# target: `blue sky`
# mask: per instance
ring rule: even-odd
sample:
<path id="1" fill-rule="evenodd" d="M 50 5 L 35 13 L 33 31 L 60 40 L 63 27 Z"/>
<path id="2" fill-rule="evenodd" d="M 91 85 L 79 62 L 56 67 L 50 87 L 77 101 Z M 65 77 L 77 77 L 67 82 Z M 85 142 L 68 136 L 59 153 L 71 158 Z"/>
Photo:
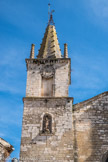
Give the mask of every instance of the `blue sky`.
<path id="1" fill-rule="evenodd" d="M 21 98 L 25 96 L 26 84 L 26 71 L 25 58 L 29 58 L 31 44 L 34 43 L 36 48 L 35 49 L 35 54 L 37 55 L 47 24 L 48 18 L 48 5 L 49 1 L 47 0 L 0 0 L 0 136 L 9 142 L 14 146 L 15 150 L 11 155 L 11 157 L 18 157 L 19 155 L 20 145 L 21 129 L 23 109 L 23 103 Z M 58 0 L 56 1 L 52 0 L 53 9 L 55 10 L 54 17 L 56 28 L 61 49 L 63 54 L 63 44 L 68 43 L 69 56 L 71 59 L 72 79 L 72 83 L 69 90 L 69 96 L 74 96 L 74 103 L 82 101 L 108 90 L 108 23 L 108 0 Z"/>

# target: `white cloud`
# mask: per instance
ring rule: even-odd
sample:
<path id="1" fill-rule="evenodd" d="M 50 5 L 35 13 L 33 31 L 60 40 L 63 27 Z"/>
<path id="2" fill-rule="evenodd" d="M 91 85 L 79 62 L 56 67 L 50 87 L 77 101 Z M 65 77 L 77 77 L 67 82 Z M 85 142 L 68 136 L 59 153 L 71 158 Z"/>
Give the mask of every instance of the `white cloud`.
<path id="1" fill-rule="evenodd" d="M 102 51 L 98 51 L 88 46 L 81 48 L 79 51 L 75 52 L 73 52 L 71 62 L 72 60 L 71 66 L 72 64 L 72 72 L 71 74 L 72 78 L 72 82 L 70 86 L 70 96 L 72 96 L 75 98 L 75 102 L 83 101 L 84 100 L 92 97 L 96 95 L 105 91 L 108 87 L 108 83 L 107 70 L 105 69 L 108 69 L 107 58 L 107 53 Z"/>
<path id="2" fill-rule="evenodd" d="M 17 105 L 13 104 L 12 106 L 12 104 L 10 105 L 6 104 L 8 105 L 4 104 L 6 105 L 2 106 L 2 109 L 0 111 L 0 115 L 1 113 L 0 118 L 0 125 L 5 125 L 3 126 L 9 125 L 7 126 L 12 125 L 16 125 L 18 127 L 22 126 L 21 125 L 21 118 L 23 105 L 21 103 Z"/>
<path id="3" fill-rule="evenodd" d="M 108 19 L 108 0 L 90 0 L 91 8 L 92 8 L 95 15 L 100 17 L 105 18 L 107 17 Z"/>
<path id="4" fill-rule="evenodd" d="M 16 94 L 16 93 L 21 94 L 23 94 L 25 91 L 25 86 L 24 77 L 26 73 L 25 72 L 26 67 L 25 62 L 25 53 L 24 49 L 21 48 L 20 50 L 18 49 L 16 49 L 12 47 L 9 48 L 0 50 L 2 51 L 0 52 L 4 54 L 2 56 L 1 54 L 0 69 L 0 91 L 5 91 Z M 22 77 L 23 75 L 23 79 Z"/>
<path id="5" fill-rule="evenodd" d="M 32 4 L 34 3 L 29 3 L 29 0 L 28 2 L 24 0 L 22 1 L 17 1 L 11 0 L 13 1 L 4 0 L 2 1 L 0 1 L 0 6 L 1 6 L 0 10 L 0 14 L 4 20 L 8 22 L 15 27 L 16 27 L 23 30 L 23 32 L 27 32 L 28 34 L 28 30 L 31 30 L 32 31 L 31 34 L 33 33 L 34 36 L 34 32 L 33 31 L 39 35 L 41 30 L 40 30 L 44 25 L 43 20 L 38 17 L 40 16 L 35 16 L 39 14 L 39 13 L 38 9 L 36 9 L 35 5 Z M 37 4 L 38 8 L 40 7 L 36 2 L 33 2 Z M 42 10 L 41 8 L 40 10 Z M 38 25 L 37 23 L 38 21 Z"/>
<path id="6" fill-rule="evenodd" d="M 91 20 L 95 22 L 96 24 L 97 22 L 101 24 L 105 24 L 108 23 L 106 20 L 108 20 L 108 0 L 83 0 L 83 1 L 85 5 L 86 11 L 89 15 L 89 18 L 91 18 Z"/>
<path id="7" fill-rule="evenodd" d="M 6 136 L 4 133 L 0 132 L 0 137 L 2 137 L 2 138 Z"/>

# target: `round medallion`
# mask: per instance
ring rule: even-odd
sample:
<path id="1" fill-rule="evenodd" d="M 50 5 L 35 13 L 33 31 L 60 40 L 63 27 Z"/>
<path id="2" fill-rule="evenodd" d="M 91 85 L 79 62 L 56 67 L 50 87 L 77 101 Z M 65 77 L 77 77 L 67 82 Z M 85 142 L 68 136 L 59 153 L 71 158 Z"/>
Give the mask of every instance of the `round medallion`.
<path id="1" fill-rule="evenodd" d="M 53 66 L 49 65 L 45 65 L 41 70 L 41 75 L 45 78 L 51 78 L 54 74 L 54 70 Z"/>

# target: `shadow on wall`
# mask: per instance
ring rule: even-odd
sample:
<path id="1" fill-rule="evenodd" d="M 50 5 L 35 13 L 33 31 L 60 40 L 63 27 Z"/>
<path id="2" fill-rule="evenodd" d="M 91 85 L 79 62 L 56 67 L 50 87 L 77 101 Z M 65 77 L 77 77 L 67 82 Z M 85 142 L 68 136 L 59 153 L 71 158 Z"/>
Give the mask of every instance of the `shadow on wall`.
<path id="1" fill-rule="evenodd" d="M 102 96 L 98 98 L 89 102 L 87 101 L 74 105 L 73 110 L 73 119 L 74 137 L 74 161 L 77 162 L 108 162 L 108 138 L 108 97 L 106 96 L 102 97 Z"/>
<path id="2" fill-rule="evenodd" d="M 74 155 L 74 162 L 78 162 L 78 153 L 77 149 L 78 151 L 77 141 L 76 128 L 76 121 L 74 116 L 73 121 L 73 126 L 74 132 L 73 139 L 74 137 L 73 141 L 73 145 Z"/>
<path id="3" fill-rule="evenodd" d="M 105 152 L 102 158 L 102 161 L 100 162 L 108 162 L 108 151 L 106 152 Z"/>

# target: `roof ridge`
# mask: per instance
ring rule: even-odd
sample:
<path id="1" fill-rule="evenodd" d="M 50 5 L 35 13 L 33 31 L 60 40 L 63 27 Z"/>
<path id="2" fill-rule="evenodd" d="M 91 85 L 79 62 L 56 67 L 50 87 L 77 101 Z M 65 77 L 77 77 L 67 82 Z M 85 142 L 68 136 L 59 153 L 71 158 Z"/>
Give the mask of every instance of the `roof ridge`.
<path id="1" fill-rule="evenodd" d="M 74 106 L 78 105 L 76 106 L 81 105 L 82 105 L 86 103 L 88 104 L 93 101 L 94 101 L 98 98 L 108 95 L 108 91 L 106 91 L 104 92 L 99 94 L 91 98 L 81 102 L 74 104 L 72 105 Z"/>

